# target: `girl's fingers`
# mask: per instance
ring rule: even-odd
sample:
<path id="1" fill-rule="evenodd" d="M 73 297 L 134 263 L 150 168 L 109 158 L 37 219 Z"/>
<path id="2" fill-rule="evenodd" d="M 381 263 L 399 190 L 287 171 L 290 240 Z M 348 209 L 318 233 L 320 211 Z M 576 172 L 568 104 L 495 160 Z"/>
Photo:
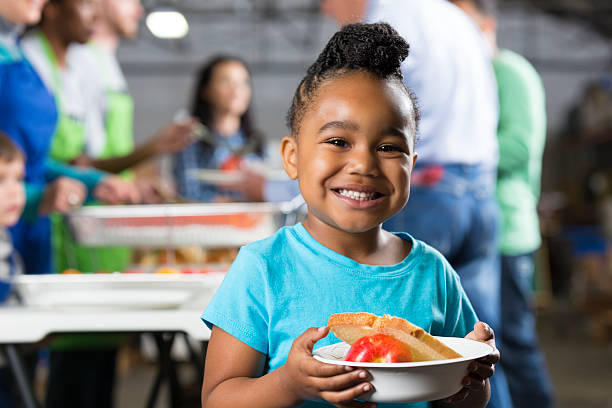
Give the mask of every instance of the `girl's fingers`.
<path id="1" fill-rule="evenodd" d="M 343 402 L 345 403 L 333 404 L 338 408 L 376 408 L 378 404 L 371 402 L 366 402 L 362 401 L 352 400 L 353 401 Z"/>
<path id="2" fill-rule="evenodd" d="M 462 380 L 462 384 L 464 387 L 464 389 L 473 390 L 481 390 L 485 388 L 486 384 L 485 380 L 482 378 L 478 378 L 474 376 L 470 375 L 471 376 L 464 377 Z"/>
<path id="3" fill-rule="evenodd" d="M 338 404 L 345 403 L 359 397 L 365 393 L 372 391 L 374 389 L 370 383 L 361 383 L 350 388 L 345 389 L 341 391 L 324 391 L 320 393 L 320 396 L 327 401 L 333 404 Z"/>
<path id="4" fill-rule="evenodd" d="M 295 339 L 294 343 L 299 349 L 304 350 L 311 354 L 315 343 L 321 339 L 327 336 L 329 330 L 326 326 L 317 328 L 313 327 L 308 329 L 298 337 Z"/>
<path id="5" fill-rule="evenodd" d="M 489 364 L 487 365 L 496 364 L 500 359 L 500 354 L 498 350 L 496 350 L 496 351 L 488 355 L 477 360 L 479 362 L 483 364 Z"/>
<path id="6" fill-rule="evenodd" d="M 465 388 L 462 388 L 459 392 L 445 399 L 445 402 L 449 403 L 453 403 L 462 401 L 466 399 L 469 394 L 469 390 Z"/>
<path id="7" fill-rule="evenodd" d="M 324 378 L 318 377 L 311 377 L 310 381 L 315 388 L 322 391 L 340 391 L 359 384 L 362 384 L 372 379 L 368 372 L 364 370 L 357 370 L 352 372 Z"/>
<path id="8" fill-rule="evenodd" d="M 330 364 L 323 363 L 311 357 L 304 363 L 303 370 L 306 375 L 313 377 L 330 377 L 354 371 L 353 367 Z"/>
<path id="9" fill-rule="evenodd" d="M 470 374 L 484 379 L 491 377 L 494 374 L 495 370 L 494 366 L 490 364 L 486 364 L 476 361 L 471 363 L 468 369 Z"/>

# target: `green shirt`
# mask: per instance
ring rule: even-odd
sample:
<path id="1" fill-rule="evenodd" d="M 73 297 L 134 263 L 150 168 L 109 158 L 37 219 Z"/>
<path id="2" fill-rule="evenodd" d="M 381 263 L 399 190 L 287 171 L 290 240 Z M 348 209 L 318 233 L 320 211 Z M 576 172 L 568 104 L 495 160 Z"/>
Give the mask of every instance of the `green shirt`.
<path id="1" fill-rule="evenodd" d="M 499 159 L 497 191 L 497 198 L 502 211 L 503 223 L 503 231 L 500 250 L 503 255 L 517 255 L 535 251 L 541 242 L 537 209 L 540 192 L 541 165 L 546 135 L 545 93 L 540 77 L 531 64 L 523 57 L 509 50 L 500 50 L 493 63 L 498 86 L 500 114 L 498 127 Z"/>

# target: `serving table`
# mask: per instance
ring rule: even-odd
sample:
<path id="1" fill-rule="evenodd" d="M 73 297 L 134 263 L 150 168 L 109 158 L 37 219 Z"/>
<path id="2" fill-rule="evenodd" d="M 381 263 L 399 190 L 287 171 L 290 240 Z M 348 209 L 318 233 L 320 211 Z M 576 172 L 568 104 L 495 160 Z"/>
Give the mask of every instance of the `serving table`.
<path id="1" fill-rule="evenodd" d="M 166 310 L 154 309 L 124 310 L 107 308 L 80 310 L 73 308 L 68 308 L 61 310 L 52 310 L 38 307 L 9 306 L 0 308 L 0 348 L 4 353 L 10 368 L 15 377 L 20 394 L 27 408 L 36 408 L 40 406 L 37 402 L 17 351 L 17 346 L 23 344 L 35 344 L 54 334 L 97 333 L 149 333 L 154 336 L 159 352 L 159 372 L 146 406 L 153 406 L 163 379 L 169 380 L 172 408 L 180 406 L 180 391 L 173 364 L 170 358 L 170 349 L 176 333 L 184 333 L 197 340 L 204 341 L 209 340 L 210 332 L 200 319 L 201 309 L 172 309 Z"/>

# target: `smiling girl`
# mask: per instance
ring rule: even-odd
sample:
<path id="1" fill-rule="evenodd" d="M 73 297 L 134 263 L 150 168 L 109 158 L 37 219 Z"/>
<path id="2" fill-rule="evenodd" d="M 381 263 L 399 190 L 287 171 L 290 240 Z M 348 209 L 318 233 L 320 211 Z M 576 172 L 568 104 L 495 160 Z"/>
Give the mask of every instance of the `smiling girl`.
<path id="1" fill-rule="evenodd" d="M 388 24 L 355 24 L 346 26 L 334 35 L 298 87 L 288 114 L 288 122 L 292 135 L 283 139 L 281 149 L 284 167 L 290 178 L 298 180 L 309 213 L 303 223 L 281 229 L 271 237 L 244 247 L 201 318 L 212 330 L 208 351 L 202 394 L 203 407 L 374 406 L 354 399 L 372 390 L 368 371 L 320 363 L 312 357 L 313 344 L 324 346 L 337 342 L 324 326 L 331 314 L 341 312 L 368 312 L 379 315 L 388 314 L 403 317 L 435 335 L 461 337 L 466 336 L 495 346 L 492 332 L 485 323 L 479 323 L 454 271 L 436 250 L 404 233 L 391 233 L 382 229 L 381 224 L 402 209 L 409 197 L 411 172 L 417 156 L 414 149 L 418 115 L 415 99 L 402 82 L 400 65 L 408 53 L 408 45 Z M 464 389 L 447 401 L 432 403 L 437 407 L 446 405 L 484 407 L 488 399 L 488 380 L 500 355 L 496 351 L 472 366 L 463 381 Z M 408 406 L 430 407 L 427 402 Z"/>

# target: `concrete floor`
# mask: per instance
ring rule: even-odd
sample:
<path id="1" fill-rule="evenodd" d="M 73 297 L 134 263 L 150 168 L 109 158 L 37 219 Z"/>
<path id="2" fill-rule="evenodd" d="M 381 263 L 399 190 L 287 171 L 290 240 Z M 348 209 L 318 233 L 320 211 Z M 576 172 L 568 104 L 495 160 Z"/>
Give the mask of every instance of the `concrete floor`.
<path id="1" fill-rule="evenodd" d="M 592 327 L 589 317 L 577 312 L 567 304 L 561 303 L 540 312 L 538 316 L 538 329 L 542 349 L 546 356 L 549 369 L 555 388 L 557 403 L 557 408 L 612 408 L 612 338 L 596 340 L 593 339 Z"/>
<path id="2" fill-rule="evenodd" d="M 566 303 L 559 302 L 539 312 L 538 317 L 538 328 L 541 343 L 555 387 L 557 403 L 557 408 L 612 408 L 612 338 L 608 342 L 592 340 L 589 319 L 576 311 Z M 144 407 L 156 373 L 153 365 L 141 362 L 134 364 L 119 377 L 116 399 L 117 403 L 116 408 L 127 408 Z M 188 408 L 200 406 L 197 402 L 197 385 L 193 382 L 194 374 L 191 366 L 183 365 L 180 370 L 182 382 L 193 384 L 191 391 L 187 392 L 193 399 Z M 164 387 L 155 408 L 169 407 L 167 394 Z"/>

